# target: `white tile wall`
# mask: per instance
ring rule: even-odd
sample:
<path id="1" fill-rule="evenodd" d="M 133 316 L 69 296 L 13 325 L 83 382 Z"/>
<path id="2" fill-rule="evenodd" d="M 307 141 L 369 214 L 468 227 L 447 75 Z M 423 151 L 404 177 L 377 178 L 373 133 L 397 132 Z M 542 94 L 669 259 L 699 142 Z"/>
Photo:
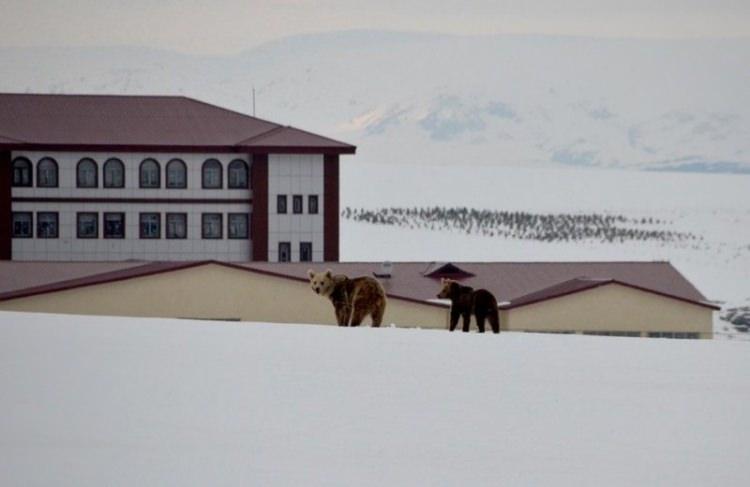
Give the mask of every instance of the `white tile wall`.
<path id="1" fill-rule="evenodd" d="M 323 216 L 324 200 L 324 156 L 318 154 L 304 155 L 270 154 L 269 158 L 269 237 L 268 241 L 269 261 L 274 262 L 278 261 L 278 242 L 287 241 L 291 243 L 293 261 L 299 261 L 299 243 L 305 241 L 313 242 L 313 261 L 323 261 L 323 244 L 324 220 Z M 292 197 L 295 193 L 303 195 L 303 214 L 293 214 Z M 308 213 L 308 197 L 311 193 L 319 196 L 318 214 L 312 215 Z M 287 194 L 287 214 L 277 214 L 277 198 L 279 194 Z"/>
<path id="2" fill-rule="evenodd" d="M 12 197 L 149 198 L 232 199 L 244 199 L 249 203 L 214 204 L 188 203 L 156 204 L 74 203 L 37 203 L 13 202 L 13 211 L 33 211 L 36 226 L 36 211 L 57 211 L 59 215 L 59 239 L 13 239 L 13 260 L 189 260 L 212 259 L 227 261 L 248 261 L 251 255 L 251 240 L 228 239 L 228 213 L 251 213 L 253 207 L 249 202 L 253 192 L 246 189 L 227 189 L 227 165 L 233 160 L 238 158 L 248 162 L 248 156 L 239 154 L 221 154 L 67 153 L 13 152 L 13 157 L 24 156 L 30 159 L 34 165 L 44 156 L 54 157 L 59 167 L 59 188 L 12 188 Z M 99 212 L 99 235 L 103 235 L 103 212 L 126 212 L 126 239 L 77 239 L 76 234 L 76 212 Z M 149 157 L 154 158 L 160 163 L 162 174 L 162 189 L 138 189 L 138 168 L 142 160 Z M 224 190 L 201 190 L 201 164 L 208 158 L 217 158 L 223 165 Z M 82 157 L 92 157 L 99 165 L 99 188 L 76 188 L 75 167 Z M 126 188 L 103 188 L 102 164 L 110 157 L 118 157 L 126 166 Z M 165 165 L 172 158 L 181 158 L 188 166 L 188 187 L 184 189 L 165 189 Z M 139 216 L 140 212 L 158 212 L 162 214 L 162 238 L 155 240 L 139 239 Z M 166 239 L 166 212 L 188 213 L 188 238 L 184 240 Z M 205 240 L 201 238 L 201 215 L 203 213 L 223 213 L 223 240 Z"/>

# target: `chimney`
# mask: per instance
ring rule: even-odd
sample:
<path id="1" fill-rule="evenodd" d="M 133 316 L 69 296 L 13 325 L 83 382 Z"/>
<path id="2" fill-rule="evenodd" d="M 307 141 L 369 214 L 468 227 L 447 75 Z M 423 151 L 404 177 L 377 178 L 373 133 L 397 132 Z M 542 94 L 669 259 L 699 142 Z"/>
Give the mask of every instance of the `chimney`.
<path id="1" fill-rule="evenodd" d="M 392 262 L 388 261 L 384 261 L 381 265 L 379 272 L 375 272 L 373 273 L 375 277 L 380 278 L 386 279 L 391 277 L 392 273 L 393 266 Z"/>

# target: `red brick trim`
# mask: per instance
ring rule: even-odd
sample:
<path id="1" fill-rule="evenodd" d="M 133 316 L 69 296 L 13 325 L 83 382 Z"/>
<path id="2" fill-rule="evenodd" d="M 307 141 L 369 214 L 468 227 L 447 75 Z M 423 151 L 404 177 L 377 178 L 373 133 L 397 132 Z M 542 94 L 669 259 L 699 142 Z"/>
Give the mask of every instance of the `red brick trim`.
<path id="1" fill-rule="evenodd" d="M 251 174 L 251 184 L 253 192 L 252 200 L 253 204 L 251 219 L 250 241 L 252 246 L 251 251 L 251 260 L 266 262 L 268 261 L 268 218 L 269 208 L 268 200 L 269 196 L 268 191 L 268 154 L 256 154 L 252 156 L 252 161 L 250 170 Z"/>
<path id="2" fill-rule="evenodd" d="M 324 261 L 331 262 L 339 262 L 339 155 L 324 155 L 324 193 L 323 197 L 324 233 Z"/>
<path id="3" fill-rule="evenodd" d="M 10 151 L 0 151 L 0 260 L 12 260 L 12 241 L 11 237 L 12 223 L 12 192 L 11 188 L 12 184 L 12 164 Z"/>

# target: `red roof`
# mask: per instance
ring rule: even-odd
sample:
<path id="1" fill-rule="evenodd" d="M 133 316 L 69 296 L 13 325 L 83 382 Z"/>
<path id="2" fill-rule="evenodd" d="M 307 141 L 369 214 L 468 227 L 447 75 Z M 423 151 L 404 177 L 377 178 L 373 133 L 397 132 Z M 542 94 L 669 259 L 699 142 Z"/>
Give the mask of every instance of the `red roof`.
<path id="1" fill-rule="evenodd" d="M 511 308 L 581 291 L 606 284 L 616 283 L 664 296 L 719 310 L 710 302 L 668 262 L 543 262 L 531 263 L 479 262 L 461 263 L 450 266 L 472 276 L 460 280 L 464 285 L 491 290 L 500 302 L 510 302 L 505 307 Z M 372 275 L 380 271 L 380 263 L 261 263 L 257 262 L 230 264 L 211 261 L 188 262 L 114 263 L 61 263 L 0 261 L 0 300 L 10 299 L 143 276 L 212 263 L 247 271 L 307 282 L 307 270 L 311 268 L 321 271 L 330 268 L 333 272 L 351 276 Z M 380 279 L 388 295 L 393 298 L 425 303 L 436 298 L 440 285 L 439 278 L 429 276 L 436 270 L 445 268 L 445 263 L 405 262 L 393 264 L 390 278 Z"/>
<path id="2" fill-rule="evenodd" d="M 142 149 L 168 151 L 179 150 L 246 152 L 287 152 L 294 151 L 332 153 L 354 153 L 356 148 L 352 145 L 239 113 L 183 96 L 64 95 L 26 94 L 0 94 L 0 145 L 17 149 L 43 148 L 65 150 L 83 149 L 90 150 L 133 150 Z"/>

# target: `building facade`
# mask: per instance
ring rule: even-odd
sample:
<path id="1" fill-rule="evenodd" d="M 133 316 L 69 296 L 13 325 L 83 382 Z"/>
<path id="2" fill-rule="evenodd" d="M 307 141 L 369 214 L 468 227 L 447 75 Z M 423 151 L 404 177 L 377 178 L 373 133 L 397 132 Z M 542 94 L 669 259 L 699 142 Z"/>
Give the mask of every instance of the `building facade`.
<path id="1" fill-rule="evenodd" d="M 0 94 L 0 260 L 54 261 L 195 260 L 297 262 L 338 260 L 339 155 L 355 153 L 353 146 L 286 126 L 281 126 L 183 97 L 29 95 Z"/>

